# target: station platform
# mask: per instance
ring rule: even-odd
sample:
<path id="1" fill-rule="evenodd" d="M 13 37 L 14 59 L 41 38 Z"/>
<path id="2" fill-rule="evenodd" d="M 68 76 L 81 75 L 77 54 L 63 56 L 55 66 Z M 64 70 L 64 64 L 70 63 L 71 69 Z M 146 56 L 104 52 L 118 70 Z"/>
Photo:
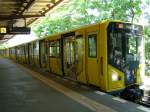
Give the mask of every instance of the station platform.
<path id="1" fill-rule="evenodd" d="M 0 58 L 0 111 L 3 112 L 150 112 L 150 108 L 139 105 L 126 100 L 115 97 L 100 91 L 84 85 L 78 84 L 80 83 L 73 82 L 65 78 L 62 78 L 46 72 L 44 72 L 39 69 L 35 69 L 31 67 L 27 67 L 19 64 L 17 64 L 8 59 Z"/>

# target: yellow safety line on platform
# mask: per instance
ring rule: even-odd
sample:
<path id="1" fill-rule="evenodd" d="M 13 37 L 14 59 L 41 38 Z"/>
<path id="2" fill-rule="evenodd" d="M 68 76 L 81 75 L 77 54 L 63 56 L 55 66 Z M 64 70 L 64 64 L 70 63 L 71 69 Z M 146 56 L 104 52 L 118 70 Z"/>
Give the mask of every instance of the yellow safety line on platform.
<path id="1" fill-rule="evenodd" d="M 116 111 L 108 107 L 93 100 L 88 98 L 88 97 L 82 95 L 62 85 L 54 81 L 43 76 L 39 73 L 31 70 L 21 65 L 19 65 L 19 69 L 20 68 L 25 71 L 32 75 L 34 77 L 38 79 L 50 87 L 53 88 L 58 91 L 69 97 L 79 103 L 92 110 L 92 111 L 99 112 L 116 112 Z"/>

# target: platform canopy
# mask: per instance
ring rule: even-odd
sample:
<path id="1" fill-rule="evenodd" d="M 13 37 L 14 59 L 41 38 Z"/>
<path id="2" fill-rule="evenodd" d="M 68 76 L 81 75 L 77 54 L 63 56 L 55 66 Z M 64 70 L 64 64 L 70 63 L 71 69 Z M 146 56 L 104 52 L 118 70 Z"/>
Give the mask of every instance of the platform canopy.
<path id="1" fill-rule="evenodd" d="M 0 31 L 1 31 L 5 33 L 5 27 L 9 27 L 18 26 L 18 27 L 27 26 L 34 22 L 36 20 L 40 17 L 46 16 L 44 15 L 51 10 L 59 4 L 65 0 L 0 0 Z M 12 37 L 10 36 L 5 36 L 2 34 L 0 34 L 0 43 Z"/>

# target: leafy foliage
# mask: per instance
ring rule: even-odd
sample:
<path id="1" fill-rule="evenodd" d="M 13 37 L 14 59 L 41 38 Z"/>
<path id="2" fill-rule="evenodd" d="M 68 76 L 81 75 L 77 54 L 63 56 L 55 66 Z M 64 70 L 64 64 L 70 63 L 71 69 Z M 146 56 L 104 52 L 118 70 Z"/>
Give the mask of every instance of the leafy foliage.
<path id="1" fill-rule="evenodd" d="M 145 54 L 146 62 L 147 66 L 150 66 L 150 26 L 147 26 L 145 29 Z"/>
<path id="2" fill-rule="evenodd" d="M 80 26 L 98 22 L 103 20 L 106 19 L 117 19 L 125 21 L 133 21 L 134 19 L 137 20 L 141 14 L 142 12 L 140 7 L 141 1 L 142 0 L 72 0 L 65 4 L 61 7 L 60 7 L 55 11 L 48 16 L 43 19 L 40 23 L 36 23 L 32 28 L 34 33 L 39 37 L 44 37 L 51 34 L 58 32 L 62 32 L 69 29 L 75 28 Z"/>
<path id="3" fill-rule="evenodd" d="M 0 45 L 0 49 L 8 48 L 9 45 L 6 43 L 4 43 Z"/>
<path id="4" fill-rule="evenodd" d="M 145 18 L 148 22 L 148 26 L 145 26 L 144 30 L 145 36 L 145 62 L 147 67 L 150 68 L 150 14 L 147 10 L 143 12 L 144 19 Z M 145 3 L 143 9 L 150 9 L 150 6 L 149 8 L 150 4 L 150 0 L 145 0 Z"/>

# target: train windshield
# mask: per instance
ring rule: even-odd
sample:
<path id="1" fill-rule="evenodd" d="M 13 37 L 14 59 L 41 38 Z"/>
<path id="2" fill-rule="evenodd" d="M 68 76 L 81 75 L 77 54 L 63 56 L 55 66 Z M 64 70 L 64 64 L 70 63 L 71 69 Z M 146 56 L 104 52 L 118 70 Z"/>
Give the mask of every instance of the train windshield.
<path id="1" fill-rule="evenodd" d="M 142 26 L 125 23 L 110 23 L 108 27 L 108 63 L 125 73 L 126 82 L 127 86 L 129 84 L 134 84 L 136 80 L 136 73 L 140 63 L 142 63 L 143 55 L 143 50 L 144 52 L 143 45 L 143 38 L 142 34 L 143 34 Z"/>

